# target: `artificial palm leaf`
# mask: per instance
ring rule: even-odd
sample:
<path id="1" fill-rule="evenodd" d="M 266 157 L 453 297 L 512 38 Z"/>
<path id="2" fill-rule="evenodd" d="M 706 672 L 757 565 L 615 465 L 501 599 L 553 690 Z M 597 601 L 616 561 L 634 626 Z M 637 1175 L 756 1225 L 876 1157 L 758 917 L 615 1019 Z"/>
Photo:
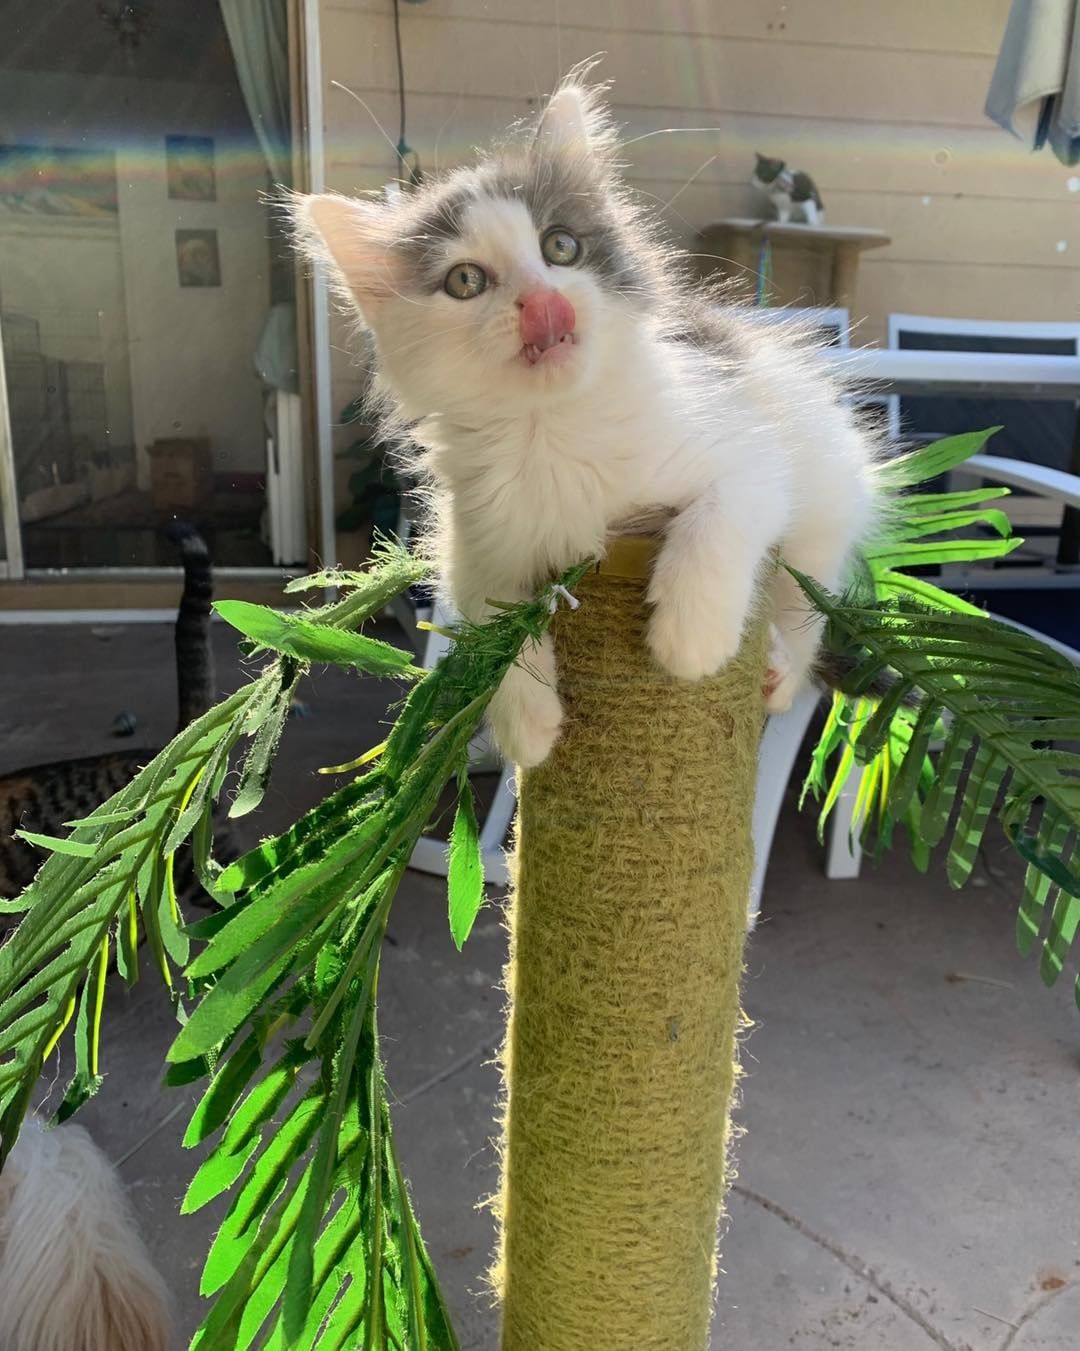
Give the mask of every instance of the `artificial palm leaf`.
<path id="1" fill-rule="evenodd" d="M 954 887 L 968 880 L 990 818 L 997 816 L 1016 848 L 1029 862 L 1018 919 L 1018 942 L 1025 953 L 1042 938 L 1041 974 L 1049 985 L 1061 973 L 1080 920 L 1080 753 L 1046 747 L 1047 742 L 1080 740 L 1080 672 L 1065 656 L 931 583 L 898 570 L 918 563 L 1002 556 L 1017 546 L 1004 513 L 985 506 L 1007 490 L 985 488 L 956 493 L 912 494 L 896 499 L 880 538 L 865 551 L 871 594 L 835 598 L 809 578 L 796 574 L 808 598 L 828 619 L 827 645 L 851 664 L 843 693 L 837 693 L 811 762 L 806 788 L 822 800 L 819 828 L 835 806 L 851 772 L 860 773 L 853 825 L 867 844 L 890 845 L 897 826 L 905 826 L 916 865 L 926 870 L 930 849 L 944 842 L 946 875 Z M 890 489 L 910 488 L 962 462 L 979 449 L 989 432 L 947 439 L 893 462 L 881 471 Z M 992 532 L 993 538 L 972 540 L 949 533 L 976 527 Z M 885 678 L 892 686 L 884 698 L 874 693 Z"/>
<path id="2" fill-rule="evenodd" d="M 375 1030 L 375 993 L 382 940 L 398 881 L 448 779 L 459 776 L 460 793 L 451 846 L 452 932 L 460 947 L 483 896 L 483 878 L 466 770 L 468 747 L 493 692 L 524 641 L 542 634 L 552 611 L 546 595 L 530 605 L 509 607 L 484 626 L 461 626 L 449 655 L 412 690 L 387 740 L 357 775 L 283 833 L 231 864 L 216 880 L 230 905 L 193 928 L 206 944 L 187 968 L 188 979 L 208 985 L 168 1055 L 179 1078 L 190 1080 L 192 1063 L 216 1067 L 185 1141 L 192 1145 L 219 1134 L 213 1151 L 195 1175 L 184 1206 L 190 1210 L 227 1191 L 232 1205 L 206 1262 L 202 1292 L 217 1299 L 193 1345 L 215 1348 L 389 1346 L 442 1350 L 456 1345 L 412 1211 L 394 1147 Z M 272 636 L 262 619 L 244 629 L 263 642 Z M 562 579 L 572 586 L 581 568 Z"/>
<path id="3" fill-rule="evenodd" d="M 217 1298 L 193 1345 L 207 1348 L 393 1346 L 448 1351 L 456 1345 L 395 1152 L 376 1035 L 375 994 L 381 944 L 398 881 L 447 781 L 459 777 L 459 810 L 453 833 L 454 939 L 462 944 L 484 893 L 466 765 L 469 746 L 492 694 L 524 643 L 539 638 L 552 618 L 552 591 L 522 605 L 503 607 L 488 625 L 458 627 L 454 649 L 433 673 L 421 673 L 407 653 L 353 630 L 427 571 L 399 548 L 384 545 L 371 571 L 307 579 L 345 590 L 342 601 L 295 616 L 231 601 L 216 607 L 269 662 L 258 678 L 182 733 L 135 780 L 64 838 L 28 837 L 53 852 L 29 890 L 6 909 L 25 913 L 0 959 L 0 1125 L 6 1150 L 13 1144 L 44 1061 L 74 1017 L 75 1074 L 58 1116 L 70 1115 L 101 1084 L 102 997 L 111 960 L 129 983 L 138 976 L 138 925 L 168 984 L 182 967 L 188 1002 L 173 994 L 182 1025 L 168 1056 L 172 1083 L 210 1079 L 184 1139 L 189 1146 L 217 1137 L 184 1198 L 187 1211 L 229 1192 L 231 1206 L 207 1259 L 201 1289 Z M 411 680 L 418 677 L 386 742 L 355 762 L 362 770 L 280 835 L 221 869 L 210 857 L 213 812 L 235 747 L 248 740 L 231 814 L 249 812 L 261 800 L 294 685 L 314 660 Z M 172 857 L 191 838 L 201 878 L 223 907 L 193 925 L 183 924 L 172 883 Z M 572 586 L 583 566 L 561 579 Z"/>

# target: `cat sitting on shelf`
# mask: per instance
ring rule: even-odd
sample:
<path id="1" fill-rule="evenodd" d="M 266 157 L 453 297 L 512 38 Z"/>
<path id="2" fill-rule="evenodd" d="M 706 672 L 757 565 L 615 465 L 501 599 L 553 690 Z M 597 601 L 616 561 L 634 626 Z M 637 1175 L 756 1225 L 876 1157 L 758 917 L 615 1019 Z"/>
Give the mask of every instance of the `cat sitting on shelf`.
<path id="1" fill-rule="evenodd" d="M 754 187 L 768 196 L 776 212 L 779 223 L 803 222 L 810 225 L 822 225 L 825 221 L 822 199 L 811 177 L 804 172 L 790 169 L 782 159 L 766 157 L 757 152 L 755 167 L 751 180 Z"/>

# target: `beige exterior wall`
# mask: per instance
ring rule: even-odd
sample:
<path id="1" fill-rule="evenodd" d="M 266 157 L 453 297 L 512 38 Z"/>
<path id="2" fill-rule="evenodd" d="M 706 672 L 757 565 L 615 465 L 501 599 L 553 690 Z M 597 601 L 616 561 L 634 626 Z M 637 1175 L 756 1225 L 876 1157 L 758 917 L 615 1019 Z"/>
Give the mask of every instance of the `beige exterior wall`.
<path id="1" fill-rule="evenodd" d="M 813 173 L 825 200 L 829 224 L 884 229 L 894 242 L 862 259 L 856 307 L 861 341 L 882 341 L 891 310 L 986 319 L 1080 320 L 1080 170 L 1063 167 L 1047 152 L 1034 155 L 989 122 L 981 112 L 1010 0 L 530 0 L 432 0 L 401 6 L 408 98 L 408 139 L 428 170 L 465 160 L 472 146 L 534 108 L 567 65 L 603 50 L 600 76 L 614 80 L 613 102 L 629 138 L 664 127 L 718 128 L 647 139 L 626 149 L 630 176 L 685 242 L 717 216 L 760 213 L 748 181 L 756 149 Z M 392 151 L 362 107 L 328 83 L 334 78 L 360 92 L 393 141 L 397 138 L 396 74 L 391 0 L 321 0 L 328 184 L 345 192 L 377 187 L 396 172 Z M 339 404 L 355 389 L 355 374 L 341 356 L 335 382 Z"/>

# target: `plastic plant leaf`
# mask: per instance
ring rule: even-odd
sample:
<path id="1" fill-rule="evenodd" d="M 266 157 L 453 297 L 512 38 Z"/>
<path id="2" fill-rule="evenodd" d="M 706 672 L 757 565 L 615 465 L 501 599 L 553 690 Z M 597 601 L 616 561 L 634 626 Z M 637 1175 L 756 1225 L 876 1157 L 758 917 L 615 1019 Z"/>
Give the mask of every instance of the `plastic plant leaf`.
<path id="1" fill-rule="evenodd" d="M 866 550 L 866 556 L 871 565 L 878 568 L 887 568 L 964 563 L 1003 557 L 1020 547 L 1023 541 L 1018 538 L 999 539 L 968 539 L 885 543 Z"/>
<path id="2" fill-rule="evenodd" d="M 1003 428 L 999 425 L 982 430 L 948 437 L 887 462 L 878 472 L 890 490 L 911 487 L 930 480 L 956 467 L 980 452 L 988 440 Z"/>
<path id="3" fill-rule="evenodd" d="M 986 526 L 1003 538 L 1010 537 L 1012 528 L 1010 518 L 1002 511 L 988 508 L 964 510 L 951 510 L 922 514 L 908 513 L 896 533 L 901 538 L 907 540 L 940 534 L 947 531 L 978 526 Z"/>
<path id="4" fill-rule="evenodd" d="M 16 830 L 14 835 L 37 847 L 48 850 L 54 853 L 79 858 L 90 859 L 96 857 L 97 849 L 95 844 L 64 837 L 57 837 L 24 830 Z"/>
<path id="5" fill-rule="evenodd" d="M 1040 963 L 1040 975 L 1044 983 L 1049 986 L 1054 984 L 1064 968 L 1080 924 L 1080 895 L 1073 894 L 1063 889 L 1059 889 L 1051 917 L 1049 933 L 1044 943 Z"/>
<path id="6" fill-rule="evenodd" d="M 402 675 L 414 672 L 414 658 L 410 653 L 373 638 L 339 629 L 311 619 L 288 615 L 263 606 L 241 601 L 219 601 L 214 607 L 221 617 L 248 638 L 262 646 L 306 662 L 351 666 L 374 675 Z"/>
<path id="7" fill-rule="evenodd" d="M 472 788 L 466 772 L 460 775 L 456 810 L 449 843 L 448 884 L 449 918 L 451 934 L 456 947 L 460 951 L 468 937 L 484 899 L 484 870 Z"/>
<path id="8" fill-rule="evenodd" d="M 965 785 L 964 792 L 946 863 L 946 875 L 950 884 L 955 888 L 962 886 L 971 874 L 985 830 L 1007 772 L 1007 767 L 997 756 L 992 748 L 984 742 L 978 745 Z"/>
<path id="9" fill-rule="evenodd" d="M 292 697 L 299 677 L 299 672 L 294 666 L 290 671 L 282 673 L 282 682 L 254 731 L 254 736 L 243 765 L 239 781 L 229 812 L 230 818 L 238 818 L 251 813 L 262 801 L 267 788 L 274 759 L 290 709 Z"/>

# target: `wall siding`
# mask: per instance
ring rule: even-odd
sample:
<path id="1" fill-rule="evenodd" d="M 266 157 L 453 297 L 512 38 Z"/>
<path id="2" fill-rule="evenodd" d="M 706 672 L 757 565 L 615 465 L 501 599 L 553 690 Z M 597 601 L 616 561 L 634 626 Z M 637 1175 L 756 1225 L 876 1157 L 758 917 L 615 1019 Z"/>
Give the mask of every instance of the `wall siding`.
<path id="1" fill-rule="evenodd" d="M 1036 155 L 989 123 L 981 112 L 1010 0 L 909 0 L 901 6 L 874 0 L 687 0 L 677 5 L 661 0 L 434 0 L 400 7 L 408 96 L 408 138 L 426 168 L 447 167 L 468 158 L 471 148 L 536 107 L 562 70 L 574 62 L 606 51 L 598 75 L 613 82 L 612 101 L 629 138 L 671 127 L 708 129 L 651 137 L 625 149 L 629 176 L 685 245 L 713 218 L 760 212 L 748 180 L 755 150 L 778 154 L 815 175 L 832 224 L 884 229 L 894 242 L 863 258 L 855 317 L 862 342 L 882 341 L 891 310 L 984 318 L 1080 320 L 1080 171 L 1067 169 L 1046 152 Z M 322 0 L 328 184 L 344 192 L 376 188 L 394 174 L 394 156 L 371 116 L 329 81 L 338 80 L 359 92 L 393 141 L 397 136 L 396 71 L 391 0 Z M 342 353 L 334 378 L 339 396 L 355 386 L 357 373 Z"/>

